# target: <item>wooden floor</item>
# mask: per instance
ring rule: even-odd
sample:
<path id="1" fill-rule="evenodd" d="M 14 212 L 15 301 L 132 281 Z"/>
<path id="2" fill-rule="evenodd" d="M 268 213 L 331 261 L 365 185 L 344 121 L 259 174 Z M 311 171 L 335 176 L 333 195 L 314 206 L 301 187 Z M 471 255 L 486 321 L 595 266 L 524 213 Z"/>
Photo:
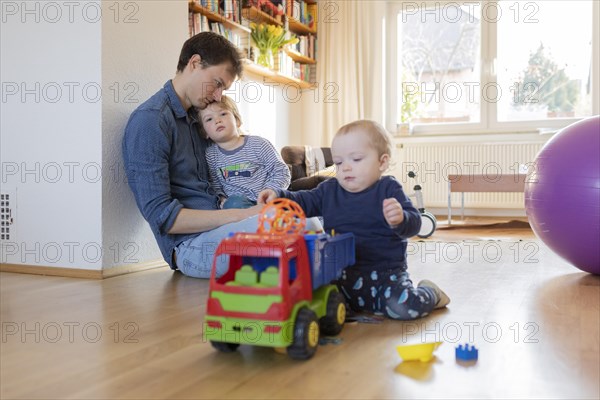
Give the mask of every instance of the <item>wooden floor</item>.
<path id="1" fill-rule="evenodd" d="M 385 321 L 379 324 L 354 323 L 346 326 L 340 336 L 342 343 L 320 346 L 313 360 L 298 362 L 267 348 L 243 347 L 234 354 L 218 353 L 202 340 L 201 331 L 207 293 L 207 281 L 188 278 L 163 268 L 98 281 L 1 273 L 0 280 L 2 336 L 0 355 L 0 399 L 45 399 L 252 398 L 362 399 L 421 398 L 600 398 L 600 277 L 581 272 L 555 256 L 525 229 L 493 236 L 495 227 L 476 229 L 466 225 L 449 230 L 441 229 L 426 241 L 411 241 L 409 269 L 415 282 L 426 277 L 441 285 L 452 299 L 448 309 L 414 322 Z M 394 348 L 398 344 L 443 341 L 431 363 L 401 362 Z M 473 365 L 458 364 L 453 351 L 457 343 L 474 343 L 479 349 L 479 361 Z"/>

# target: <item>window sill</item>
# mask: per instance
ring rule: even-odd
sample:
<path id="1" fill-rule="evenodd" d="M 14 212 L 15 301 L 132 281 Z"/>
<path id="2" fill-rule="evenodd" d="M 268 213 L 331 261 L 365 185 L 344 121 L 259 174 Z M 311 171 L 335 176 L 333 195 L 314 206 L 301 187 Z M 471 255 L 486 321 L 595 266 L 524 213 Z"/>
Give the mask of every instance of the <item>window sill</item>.
<path id="1" fill-rule="evenodd" d="M 476 142 L 480 143 L 489 142 L 498 143 L 496 142 L 525 143 L 543 143 L 553 136 L 558 130 L 553 130 L 549 131 L 546 130 L 538 132 L 474 132 L 464 133 L 466 132 L 452 134 L 450 133 L 421 133 L 409 135 L 394 135 L 393 138 L 395 142 L 410 143 L 455 143 Z"/>

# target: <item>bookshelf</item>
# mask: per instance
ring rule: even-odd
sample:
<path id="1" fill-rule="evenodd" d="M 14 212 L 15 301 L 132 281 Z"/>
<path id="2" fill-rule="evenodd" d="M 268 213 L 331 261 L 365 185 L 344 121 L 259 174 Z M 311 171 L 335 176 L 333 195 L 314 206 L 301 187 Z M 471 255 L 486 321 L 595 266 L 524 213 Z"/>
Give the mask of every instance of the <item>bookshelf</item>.
<path id="1" fill-rule="evenodd" d="M 317 33 L 316 29 L 310 27 L 305 24 L 304 24 L 292 17 L 288 17 L 289 29 L 290 30 L 298 34 L 303 35 L 311 34 L 316 35 Z"/>
<path id="2" fill-rule="evenodd" d="M 301 89 L 309 89 L 315 86 L 314 84 L 290 76 L 284 75 L 272 70 L 256 64 L 248 60 L 244 65 L 244 70 L 246 75 L 252 75 L 263 78 L 264 82 L 273 83 L 278 83 L 286 85 L 289 84 L 299 87 Z"/>
<path id="3" fill-rule="evenodd" d="M 284 51 L 286 52 L 288 56 L 292 58 L 294 61 L 305 64 L 316 64 L 316 60 L 312 58 L 307 57 L 300 53 L 296 51 L 286 48 Z"/>
<path id="4" fill-rule="evenodd" d="M 245 58 L 244 63 L 244 75 L 251 79 L 260 82 L 291 84 L 303 89 L 308 89 L 314 87 L 316 80 L 316 65 L 317 7 L 316 0 L 280 0 L 271 2 L 280 5 L 279 11 L 282 15 L 275 17 L 260 9 L 269 11 L 277 8 L 272 4 L 265 4 L 268 0 L 190 0 L 188 4 L 189 16 L 189 32 L 190 36 L 203 31 L 210 30 L 224 36 L 234 43 L 241 51 Z M 279 53 L 274 70 L 260 66 L 251 61 L 252 49 L 250 37 L 251 30 L 249 26 L 251 22 L 269 24 L 283 27 L 286 31 L 297 36 L 301 40 L 298 44 L 286 47 Z"/>
<path id="5" fill-rule="evenodd" d="M 206 16 L 208 20 L 219 23 L 221 23 L 225 26 L 230 29 L 245 31 L 245 32 L 250 33 L 250 28 L 244 26 L 229 19 L 224 16 L 211 11 L 208 9 L 198 4 L 193 2 L 188 2 L 188 8 L 191 13 L 197 13 Z"/>
<path id="6" fill-rule="evenodd" d="M 253 6 L 249 6 L 251 7 L 242 8 L 242 16 L 250 21 L 258 23 L 265 23 L 279 26 L 283 26 L 283 23 L 266 13 Z"/>

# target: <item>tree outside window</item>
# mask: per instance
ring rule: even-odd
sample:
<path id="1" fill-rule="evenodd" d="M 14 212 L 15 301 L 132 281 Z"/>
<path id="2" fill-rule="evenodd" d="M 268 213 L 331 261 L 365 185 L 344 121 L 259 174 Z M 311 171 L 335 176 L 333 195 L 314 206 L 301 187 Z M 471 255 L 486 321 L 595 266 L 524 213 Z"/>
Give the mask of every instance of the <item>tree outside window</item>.
<path id="1" fill-rule="evenodd" d="M 513 105 L 519 109 L 523 108 L 536 109 L 545 109 L 548 117 L 573 117 L 575 108 L 579 100 L 579 92 L 580 82 L 570 79 L 567 75 L 564 68 L 559 68 L 556 62 L 546 52 L 544 46 L 541 42 L 536 51 L 531 53 L 527 67 L 523 72 L 519 81 L 515 83 Z"/>

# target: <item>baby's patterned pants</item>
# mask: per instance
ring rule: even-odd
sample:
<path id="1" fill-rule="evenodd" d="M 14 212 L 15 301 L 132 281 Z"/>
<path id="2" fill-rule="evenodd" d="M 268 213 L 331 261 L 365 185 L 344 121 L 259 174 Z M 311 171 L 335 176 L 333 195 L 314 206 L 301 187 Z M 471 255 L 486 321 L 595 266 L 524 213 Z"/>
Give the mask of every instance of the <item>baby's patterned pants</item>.
<path id="1" fill-rule="evenodd" d="M 423 317 L 429 314 L 433 309 L 438 300 L 433 290 L 427 287 L 414 287 L 405 266 L 400 268 L 382 271 L 353 268 L 348 268 L 343 271 L 341 278 L 336 282 L 351 309 L 358 312 L 363 311 L 382 314 L 392 319 L 403 320 L 411 320 Z"/>

